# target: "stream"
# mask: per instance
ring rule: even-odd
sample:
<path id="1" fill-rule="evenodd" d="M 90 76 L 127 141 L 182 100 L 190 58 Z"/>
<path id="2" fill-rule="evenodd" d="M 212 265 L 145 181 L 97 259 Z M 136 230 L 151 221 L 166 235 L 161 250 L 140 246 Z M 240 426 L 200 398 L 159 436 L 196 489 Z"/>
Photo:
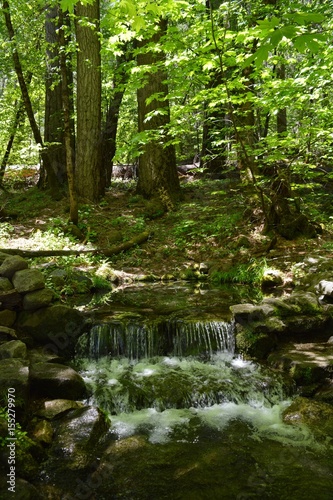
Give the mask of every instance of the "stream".
<path id="1" fill-rule="evenodd" d="M 196 306 L 184 314 L 178 309 L 172 312 L 169 307 L 164 317 L 151 315 L 151 309 L 139 316 L 140 305 L 125 314 L 101 317 L 88 333 L 81 338 L 77 347 L 76 365 L 91 391 L 91 395 L 86 403 L 100 407 L 109 415 L 111 424 L 103 456 L 98 458 L 99 464 L 92 476 L 81 480 L 88 498 L 140 500 L 163 499 L 237 499 L 258 498 L 296 500 L 331 499 L 333 488 L 333 447 L 329 440 L 318 440 L 306 426 L 289 425 L 283 422 L 282 413 L 290 404 L 295 394 L 295 387 L 281 374 L 254 362 L 245 360 L 235 352 L 234 323 L 223 314 L 218 318 L 214 301 L 214 314 L 209 306 L 211 298 L 205 308 Z"/>

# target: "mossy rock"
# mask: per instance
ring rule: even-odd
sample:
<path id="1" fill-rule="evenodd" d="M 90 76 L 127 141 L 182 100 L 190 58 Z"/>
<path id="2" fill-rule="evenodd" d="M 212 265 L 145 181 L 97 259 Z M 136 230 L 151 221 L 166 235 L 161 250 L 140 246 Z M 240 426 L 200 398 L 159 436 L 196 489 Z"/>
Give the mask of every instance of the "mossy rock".
<path id="1" fill-rule="evenodd" d="M 276 340 L 275 336 L 270 334 L 264 333 L 260 333 L 248 328 L 244 328 L 240 327 L 236 336 L 236 349 L 241 353 L 251 357 L 259 360 L 266 359 L 268 355 L 276 346 Z"/>
<path id="2" fill-rule="evenodd" d="M 327 438 L 325 437 L 333 438 L 333 407 L 326 403 L 312 400 L 302 397 L 297 397 L 293 402 L 283 413 L 283 419 L 286 424 L 297 425 L 306 424 L 317 438 Z"/>

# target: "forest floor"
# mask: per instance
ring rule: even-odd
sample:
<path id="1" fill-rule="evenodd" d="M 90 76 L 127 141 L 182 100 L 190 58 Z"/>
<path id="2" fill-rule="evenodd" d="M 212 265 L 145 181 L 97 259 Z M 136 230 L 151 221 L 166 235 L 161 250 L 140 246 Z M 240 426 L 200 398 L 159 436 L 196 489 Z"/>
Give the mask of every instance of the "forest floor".
<path id="1" fill-rule="evenodd" d="M 27 176 L 11 182 L 8 192 L 0 191 L 0 206 L 4 213 L 0 226 L 0 248 L 39 249 L 58 249 L 107 248 L 130 239 L 144 231 L 150 231 L 148 242 L 107 259 L 114 269 L 131 273 L 171 277 L 175 273 L 183 272 L 184 277 L 200 266 L 222 272 L 239 263 L 264 262 L 286 273 L 290 272 L 293 265 L 308 256 L 319 255 L 329 256 L 333 251 L 333 225 L 329 190 L 317 185 L 307 186 L 301 194 L 302 200 L 302 210 L 307 216 L 321 225 L 323 233 L 312 239 L 299 238 L 290 242 L 279 236 L 270 249 L 272 235 L 263 235 L 263 216 L 256 197 L 247 192 L 246 188 L 235 181 L 225 180 L 210 181 L 188 177 L 182 180 L 182 200 L 173 212 L 164 212 L 158 203 L 147 201 L 135 193 L 135 181 L 113 181 L 112 186 L 98 205 L 82 204 L 79 210 L 79 224 L 82 238 L 74 236 L 67 224 L 69 209 L 68 199 L 53 201 L 45 191 L 41 191 L 29 183 L 31 179 Z M 86 254 L 73 261 L 82 267 L 92 268 L 101 264 L 102 257 L 91 258 Z"/>

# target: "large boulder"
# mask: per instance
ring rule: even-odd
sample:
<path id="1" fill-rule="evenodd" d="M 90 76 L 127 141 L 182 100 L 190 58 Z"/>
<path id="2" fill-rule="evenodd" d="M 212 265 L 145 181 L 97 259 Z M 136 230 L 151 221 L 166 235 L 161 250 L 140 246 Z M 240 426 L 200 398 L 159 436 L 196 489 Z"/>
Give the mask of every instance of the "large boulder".
<path id="1" fill-rule="evenodd" d="M 55 428 L 54 440 L 50 452 L 50 456 L 53 456 L 61 468 L 73 470 L 78 470 L 86 468 L 89 464 L 95 460 L 96 454 L 100 440 L 104 437 L 109 428 L 109 423 L 105 415 L 98 408 L 92 407 L 85 407 L 85 408 L 74 410 L 66 417 L 54 422 Z"/>
<path id="2" fill-rule="evenodd" d="M 20 270 L 27 269 L 28 265 L 27 261 L 23 258 L 17 255 L 13 255 L 15 256 L 7 256 L 4 260 L 0 266 L 0 276 L 5 277 L 11 279 L 14 274 L 18 271 Z"/>
<path id="3" fill-rule="evenodd" d="M 19 313 L 15 326 L 18 332 L 29 335 L 38 343 L 44 345 L 45 350 L 66 357 L 73 355 L 75 345 L 78 337 L 83 331 L 85 324 L 84 316 L 78 311 L 72 308 L 61 305 L 52 306 L 41 308 L 35 311 L 23 311 Z"/>
<path id="4" fill-rule="evenodd" d="M 75 370 L 68 366 L 56 363 L 45 363 L 41 362 L 32 365 L 30 369 L 30 379 L 31 389 L 37 397 L 62 398 L 75 400 L 84 398 L 87 394 L 86 386 L 84 381 L 80 375 Z"/>
<path id="5" fill-rule="evenodd" d="M 20 293 L 25 293 L 30 292 L 41 289 L 45 287 L 45 281 L 44 276 L 39 270 L 35 269 L 25 269 L 18 271 L 13 275 L 12 282 L 16 290 Z"/>

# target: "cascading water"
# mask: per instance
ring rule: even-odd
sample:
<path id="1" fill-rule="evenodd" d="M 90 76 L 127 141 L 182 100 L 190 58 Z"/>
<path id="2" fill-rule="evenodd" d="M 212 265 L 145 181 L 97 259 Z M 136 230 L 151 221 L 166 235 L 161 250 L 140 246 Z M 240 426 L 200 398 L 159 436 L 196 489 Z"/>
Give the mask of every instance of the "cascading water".
<path id="1" fill-rule="evenodd" d="M 89 403 L 99 406 L 110 414 L 111 424 L 108 447 L 92 477 L 85 484 L 86 490 L 101 499 L 150 500 L 234 499 L 263 498 L 297 500 L 330 499 L 333 486 L 333 476 L 331 466 L 332 454 L 326 455 L 306 426 L 287 426 L 282 419 L 282 411 L 289 405 L 290 387 L 286 386 L 280 375 L 235 355 L 234 324 L 221 321 L 198 321 L 176 320 L 142 323 L 131 319 L 126 322 L 116 321 L 93 327 L 90 333 L 80 339 L 77 362 L 81 372 L 92 393 Z M 97 485 L 92 492 L 90 484 Z"/>
<path id="2" fill-rule="evenodd" d="M 113 431 L 123 436 L 131 434 L 145 427 L 151 439 L 156 440 L 158 436 L 172 436 L 173 428 L 178 426 L 177 414 L 182 415 L 180 421 L 185 428 L 183 419 L 185 411 L 187 423 L 196 416 L 208 423 L 211 415 L 213 423 L 220 418 L 220 428 L 224 427 L 230 418 L 242 418 L 247 421 L 254 418 L 254 408 L 257 415 L 271 413 L 272 425 L 277 423 L 277 406 L 286 399 L 288 390 L 279 376 L 252 363 L 235 356 L 234 326 L 233 322 L 217 321 L 192 321 L 180 320 L 140 323 L 130 320 L 126 322 L 114 321 L 94 326 L 89 334 L 81 338 L 78 348 L 81 374 L 92 391 L 91 403 L 99 406 L 112 415 Z M 89 358 L 83 358 L 84 351 L 89 353 Z M 169 416 L 171 421 L 166 424 Z"/>
<path id="3" fill-rule="evenodd" d="M 86 336 L 81 337 L 78 347 L 78 356 L 98 359 L 105 355 L 114 358 L 125 357 L 131 360 L 167 355 L 182 357 L 195 354 L 205 354 L 209 356 L 218 351 L 233 353 L 235 348 L 234 333 L 234 324 L 221 321 L 184 321 L 180 320 L 170 321 L 154 321 L 143 323 L 137 321 L 130 320 L 126 321 L 112 321 L 94 326 Z"/>

